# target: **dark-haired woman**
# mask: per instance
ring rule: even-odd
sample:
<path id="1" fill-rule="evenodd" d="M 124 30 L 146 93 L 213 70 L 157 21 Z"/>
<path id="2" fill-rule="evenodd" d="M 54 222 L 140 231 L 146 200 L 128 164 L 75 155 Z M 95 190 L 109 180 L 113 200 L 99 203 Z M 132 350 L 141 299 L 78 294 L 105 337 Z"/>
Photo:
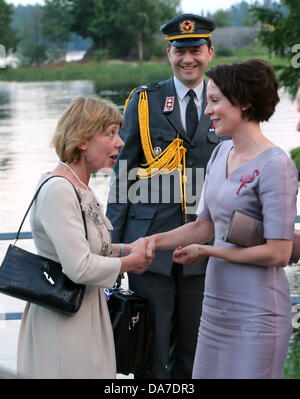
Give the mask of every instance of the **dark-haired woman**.
<path id="1" fill-rule="evenodd" d="M 208 165 L 205 183 L 197 213 L 198 217 L 196 221 L 169 232 L 152 236 L 150 245 L 155 244 L 156 250 L 182 246 L 174 251 L 174 261 L 186 265 L 195 263 L 203 257 L 210 257 L 206 275 L 204 300 L 192 378 L 282 378 L 291 330 L 291 305 L 289 287 L 283 267 L 288 263 L 291 252 L 295 218 L 296 214 L 297 178 L 296 168 L 285 153 L 262 134 L 259 123 L 270 118 L 278 101 L 278 83 L 273 69 L 267 64 L 256 59 L 244 62 L 218 66 L 208 71 L 207 106 L 205 112 L 213 120 L 217 136 L 230 134 L 233 141 L 224 141 L 215 148 Z M 263 221 L 266 244 L 245 248 L 224 242 L 222 238 L 233 210 L 238 210 Z M 200 245 L 215 236 L 214 246 Z"/>

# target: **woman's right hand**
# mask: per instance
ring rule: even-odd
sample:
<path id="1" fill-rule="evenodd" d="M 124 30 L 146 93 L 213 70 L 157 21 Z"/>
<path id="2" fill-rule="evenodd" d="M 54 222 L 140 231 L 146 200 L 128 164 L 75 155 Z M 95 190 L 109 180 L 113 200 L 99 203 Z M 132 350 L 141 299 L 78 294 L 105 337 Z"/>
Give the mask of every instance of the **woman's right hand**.
<path id="1" fill-rule="evenodd" d="M 207 247 L 206 245 L 192 244 L 183 248 L 179 247 L 174 250 L 173 255 L 173 260 L 174 262 L 182 264 L 186 266 L 190 266 L 194 265 L 202 259 L 206 257 L 207 257 L 206 249 Z"/>
<path id="2" fill-rule="evenodd" d="M 131 250 L 129 255 L 121 258 L 121 262 L 122 264 L 120 273 L 128 272 L 132 272 L 137 274 L 141 274 L 148 268 L 151 263 L 154 256 L 154 251 L 153 244 L 146 239 L 148 238 L 140 238 L 132 244 Z"/>

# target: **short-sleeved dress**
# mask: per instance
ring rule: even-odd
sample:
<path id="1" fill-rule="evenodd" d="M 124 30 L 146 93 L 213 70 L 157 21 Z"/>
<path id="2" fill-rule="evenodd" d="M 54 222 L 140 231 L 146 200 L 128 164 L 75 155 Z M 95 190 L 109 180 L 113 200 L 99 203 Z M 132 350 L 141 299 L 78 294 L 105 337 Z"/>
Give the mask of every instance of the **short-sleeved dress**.
<path id="1" fill-rule="evenodd" d="M 291 330 L 291 306 L 289 286 L 283 267 L 259 266 L 252 264 L 238 264 L 218 258 L 210 257 L 207 269 L 205 287 L 205 294 L 193 371 L 193 378 L 282 378 Z M 205 183 L 197 212 L 198 217 L 213 221 L 215 229 L 215 245 L 225 247 L 236 246 L 222 241 L 232 210 L 238 210 L 264 221 L 264 238 L 293 240 L 294 223 L 296 215 L 297 179 L 297 170 L 286 154 L 279 147 L 271 147 L 236 169 L 226 178 L 227 159 L 232 148 L 232 141 L 225 141 L 216 147 L 208 165 Z"/>

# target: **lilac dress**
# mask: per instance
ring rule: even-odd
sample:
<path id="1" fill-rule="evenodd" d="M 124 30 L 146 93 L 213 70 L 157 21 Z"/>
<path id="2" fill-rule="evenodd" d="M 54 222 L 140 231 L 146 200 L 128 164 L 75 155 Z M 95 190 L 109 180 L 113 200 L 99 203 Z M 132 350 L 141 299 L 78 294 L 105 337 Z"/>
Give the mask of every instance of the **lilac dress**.
<path id="1" fill-rule="evenodd" d="M 289 287 L 284 268 L 233 263 L 219 258 L 210 257 L 207 269 L 205 287 L 205 294 L 193 371 L 193 378 L 282 378 L 291 330 L 291 305 Z M 232 141 L 225 141 L 216 147 L 207 166 L 207 174 L 197 214 L 201 218 L 213 221 L 215 229 L 215 246 L 232 247 L 233 244 L 225 243 L 222 239 L 232 211 L 239 210 L 249 215 L 263 220 L 265 238 L 292 240 L 296 214 L 297 178 L 297 170 L 286 154 L 279 147 L 271 147 L 236 169 L 227 179 L 226 172 L 228 156 L 232 147 Z"/>

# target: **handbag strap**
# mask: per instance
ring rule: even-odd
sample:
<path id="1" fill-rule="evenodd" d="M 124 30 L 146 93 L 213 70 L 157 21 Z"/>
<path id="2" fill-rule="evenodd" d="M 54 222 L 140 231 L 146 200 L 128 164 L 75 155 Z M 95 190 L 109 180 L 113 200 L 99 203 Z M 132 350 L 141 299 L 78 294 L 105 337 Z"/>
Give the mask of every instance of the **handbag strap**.
<path id="1" fill-rule="evenodd" d="M 19 228 L 15 239 L 14 246 L 19 238 L 19 236 L 20 232 L 26 218 L 29 212 L 29 211 L 33 204 L 41 189 L 43 185 L 51 179 L 56 177 L 60 177 L 66 179 L 73 187 L 80 205 L 85 231 L 85 236 L 87 240 L 87 232 L 86 221 L 84 213 L 81 206 L 81 201 L 78 193 L 74 185 L 66 178 L 62 176 L 54 175 L 48 178 L 43 182 L 41 184 L 36 191 L 26 211 Z"/>

